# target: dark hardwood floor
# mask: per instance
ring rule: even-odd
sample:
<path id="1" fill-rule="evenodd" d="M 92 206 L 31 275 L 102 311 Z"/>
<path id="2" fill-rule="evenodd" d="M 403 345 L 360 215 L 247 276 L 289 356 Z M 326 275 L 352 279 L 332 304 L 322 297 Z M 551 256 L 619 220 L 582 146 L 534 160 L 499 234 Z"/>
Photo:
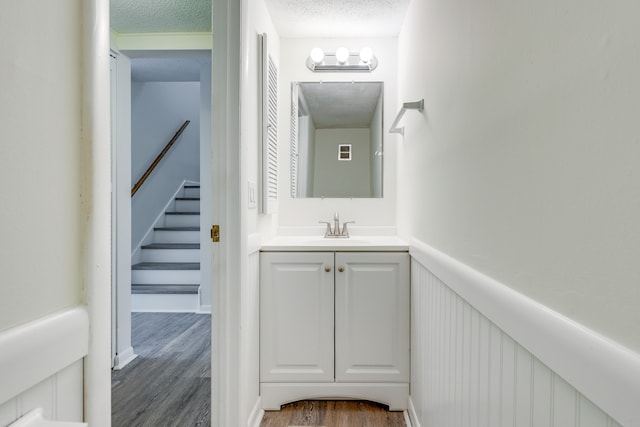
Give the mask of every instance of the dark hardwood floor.
<path id="1" fill-rule="evenodd" d="M 365 401 L 301 401 L 286 405 L 279 411 L 266 411 L 260 427 L 325 426 L 323 427 L 406 427 L 403 412 L 389 412 L 385 406 Z"/>
<path id="2" fill-rule="evenodd" d="M 152 426 L 157 427 L 179 426 L 183 427 L 202 426 L 210 426 L 211 377 L 210 370 L 211 344 L 211 315 L 184 313 L 132 313 L 132 344 L 138 357 L 120 371 L 112 371 L 112 427 Z"/>

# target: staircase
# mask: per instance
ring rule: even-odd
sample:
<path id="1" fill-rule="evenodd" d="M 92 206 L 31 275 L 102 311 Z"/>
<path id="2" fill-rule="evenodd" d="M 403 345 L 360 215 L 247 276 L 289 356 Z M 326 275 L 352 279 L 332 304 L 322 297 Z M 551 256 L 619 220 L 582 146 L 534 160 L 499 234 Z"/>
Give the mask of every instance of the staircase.
<path id="1" fill-rule="evenodd" d="M 151 243 L 141 246 L 141 262 L 132 266 L 132 285 L 131 312 L 196 312 L 200 310 L 200 235 L 200 185 L 186 185 L 164 213 L 162 223 L 154 227 Z"/>

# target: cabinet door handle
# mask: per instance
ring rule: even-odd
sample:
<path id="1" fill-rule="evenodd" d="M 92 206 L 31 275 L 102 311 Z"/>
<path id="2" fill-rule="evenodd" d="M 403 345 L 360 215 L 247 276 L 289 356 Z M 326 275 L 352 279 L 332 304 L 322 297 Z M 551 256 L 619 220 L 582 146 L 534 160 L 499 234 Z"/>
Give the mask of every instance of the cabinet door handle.
<path id="1" fill-rule="evenodd" d="M 338 269 L 339 272 L 344 272 L 345 269 L 344 266 L 339 266 Z"/>
<path id="2" fill-rule="evenodd" d="M 330 272 L 331 270 L 331 266 L 329 265 L 325 265 L 324 269 L 326 273 L 327 272 Z"/>

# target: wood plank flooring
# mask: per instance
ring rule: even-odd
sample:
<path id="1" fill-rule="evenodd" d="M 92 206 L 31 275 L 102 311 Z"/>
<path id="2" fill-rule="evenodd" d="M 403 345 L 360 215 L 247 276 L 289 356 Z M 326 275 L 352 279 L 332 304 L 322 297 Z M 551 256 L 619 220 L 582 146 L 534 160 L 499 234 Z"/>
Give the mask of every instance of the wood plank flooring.
<path id="1" fill-rule="evenodd" d="M 389 412 L 385 406 L 376 403 L 364 401 L 301 401 L 286 405 L 279 411 L 266 411 L 262 421 L 259 427 L 275 427 L 312 426 L 335 427 L 406 427 L 403 412 Z"/>
<path id="2" fill-rule="evenodd" d="M 210 370 L 211 344 L 211 315 L 180 313 L 132 313 L 132 343 L 138 357 L 120 371 L 112 371 L 112 427 L 174 427 L 210 426 L 211 377 Z M 266 411 L 260 427 L 320 426 L 329 427 L 406 427 L 402 412 L 390 412 L 382 405 L 364 401 L 302 401 L 283 406 L 282 411 Z"/>
<path id="3" fill-rule="evenodd" d="M 112 427 L 152 426 L 157 427 L 173 427 L 210 426 L 211 379 L 210 368 L 211 346 L 211 316 L 203 314 L 181 313 L 132 313 L 132 344 L 138 357 L 120 371 L 112 371 Z"/>

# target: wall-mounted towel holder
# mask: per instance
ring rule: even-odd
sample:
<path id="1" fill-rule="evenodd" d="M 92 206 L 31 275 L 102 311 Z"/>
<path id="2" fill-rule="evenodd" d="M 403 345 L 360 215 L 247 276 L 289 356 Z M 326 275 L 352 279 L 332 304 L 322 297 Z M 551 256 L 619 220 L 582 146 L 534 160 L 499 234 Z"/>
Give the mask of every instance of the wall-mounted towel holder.
<path id="1" fill-rule="evenodd" d="M 389 131 L 391 133 L 398 133 L 404 136 L 404 127 L 399 127 L 398 125 L 404 114 L 408 109 L 414 109 L 423 112 L 424 110 L 424 98 L 419 101 L 413 102 L 405 102 L 402 108 L 398 114 L 391 127 Z"/>

